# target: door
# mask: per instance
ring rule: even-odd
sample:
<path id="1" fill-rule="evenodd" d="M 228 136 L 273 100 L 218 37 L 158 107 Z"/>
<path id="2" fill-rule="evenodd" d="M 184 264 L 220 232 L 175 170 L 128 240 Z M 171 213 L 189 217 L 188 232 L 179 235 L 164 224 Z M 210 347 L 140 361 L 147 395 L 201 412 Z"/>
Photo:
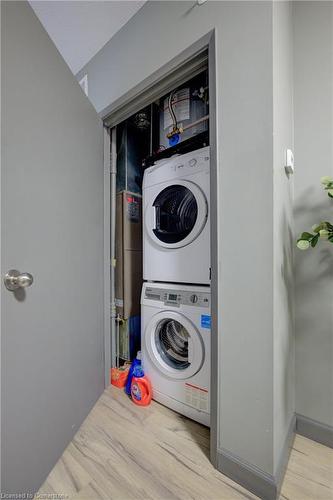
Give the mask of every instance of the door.
<path id="1" fill-rule="evenodd" d="M 27 2 L 1 2 L 2 69 L 1 204 L 1 265 L 2 269 L 1 292 L 1 451 L 2 492 L 31 494 L 40 486 L 103 390 L 103 128 L 100 120 Z M 8 291 L 2 280 L 6 272 L 13 269 L 33 275 L 32 286 Z M 23 276 L 21 280 L 14 280 L 13 284 L 29 285 L 29 276 Z"/>
<path id="2" fill-rule="evenodd" d="M 197 185 L 192 182 L 183 180 L 177 180 L 176 182 L 166 183 L 159 185 L 155 194 L 149 190 L 150 202 L 146 208 L 146 228 L 153 241 L 160 246 L 167 248 L 180 248 L 185 246 L 192 242 L 201 232 L 207 220 L 208 212 L 208 204 L 203 192 Z"/>
<path id="3" fill-rule="evenodd" d="M 202 339 L 200 334 L 191 321 L 181 314 L 173 311 L 163 311 L 154 315 L 148 324 L 144 333 L 145 345 L 148 354 L 157 369 L 165 375 L 173 379 L 186 379 L 194 376 L 200 369 L 204 361 L 205 352 Z"/>

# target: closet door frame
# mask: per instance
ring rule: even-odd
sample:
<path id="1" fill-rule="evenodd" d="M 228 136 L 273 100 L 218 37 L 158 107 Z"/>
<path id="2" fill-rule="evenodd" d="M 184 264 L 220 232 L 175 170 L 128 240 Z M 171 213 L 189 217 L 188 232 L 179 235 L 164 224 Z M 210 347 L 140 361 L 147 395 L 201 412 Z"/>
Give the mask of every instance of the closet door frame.
<path id="1" fill-rule="evenodd" d="M 220 320 L 218 312 L 219 274 L 218 264 L 219 220 L 217 191 L 218 187 L 217 148 L 216 97 L 216 63 L 215 30 L 212 30 L 189 47 L 180 53 L 172 60 L 155 72 L 103 110 L 100 115 L 104 123 L 105 131 L 105 184 L 104 193 L 105 213 L 104 217 L 105 233 L 105 274 L 111 278 L 110 269 L 110 207 L 112 203 L 110 195 L 110 172 L 112 167 L 110 153 L 112 146 L 111 129 L 128 118 L 133 114 L 187 80 L 192 76 L 201 72 L 208 59 L 210 114 L 209 126 L 211 159 L 210 196 L 211 252 L 211 266 L 212 270 L 211 289 L 211 397 L 210 458 L 213 465 L 217 467 L 217 455 L 219 418 L 218 411 L 219 405 L 218 394 L 219 376 L 218 363 L 219 341 L 219 326 Z M 106 386 L 108 385 L 111 362 L 114 357 L 114 342 L 111 341 L 110 328 L 110 281 L 106 280 L 105 295 L 105 367 Z"/>

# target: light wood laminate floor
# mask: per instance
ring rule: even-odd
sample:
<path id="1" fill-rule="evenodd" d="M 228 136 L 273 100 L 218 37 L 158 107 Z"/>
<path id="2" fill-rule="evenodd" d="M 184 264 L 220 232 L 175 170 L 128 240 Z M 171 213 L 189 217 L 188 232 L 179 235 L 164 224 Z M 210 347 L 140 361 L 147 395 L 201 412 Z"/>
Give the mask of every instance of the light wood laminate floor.
<path id="1" fill-rule="evenodd" d="M 137 500 L 141 499 L 164 500 L 168 499 L 217 500 L 252 499 L 257 498 L 243 488 L 215 470 L 209 462 L 209 432 L 207 428 L 189 420 L 154 402 L 148 407 L 144 408 L 135 406 L 120 389 L 110 387 L 103 394 L 50 474 L 38 493 L 45 494 L 60 494 L 71 499 L 94 499 Z M 333 450 L 300 436 L 296 436 L 282 490 L 281 500 L 333 500 Z"/>

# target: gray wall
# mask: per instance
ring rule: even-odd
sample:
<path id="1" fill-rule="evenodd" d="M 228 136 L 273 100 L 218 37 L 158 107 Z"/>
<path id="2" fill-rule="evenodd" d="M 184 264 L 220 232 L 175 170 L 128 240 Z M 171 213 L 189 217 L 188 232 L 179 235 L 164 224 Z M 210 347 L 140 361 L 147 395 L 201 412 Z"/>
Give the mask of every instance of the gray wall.
<path id="1" fill-rule="evenodd" d="M 333 220 L 333 201 L 328 199 L 320 184 L 320 176 L 333 175 L 333 2 L 313 2 L 295 2 L 295 24 L 294 28 L 295 46 L 295 154 L 296 163 L 295 184 L 295 223 L 297 234 L 322 220 Z M 333 425 L 333 255 L 333 246 L 323 241 L 314 251 L 303 252 L 295 251 L 296 302 L 295 306 L 296 336 L 296 411 L 300 414 L 328 425 Z"/>
<path id="2" fill-rule="evenodd" d="M 276 384 L 274 392 L 273 367 L 274 356 L 273 327 L 273 304 L 280 308 L 288 301 L 284 279 L 280 275 L 277 279 L 278 293 L 282 294 L 281 299 L 273 294 L 273 191 L 280 196 L 276 198 L 274 216 L 282 228 L 278 230 L 283 234 L 289 231 L 290 215 L 289 184 L 280 171 L 278 189 L 273 188 L 273 7 L 271 2 L 208 2 L 200 7 L 194 2 L 148 2 L 79 73 L 78 78 L 88 72 L 90 99 L 100 112 L 211 30 L 216 29 L 218 171 L 219 285 L 219 365 L 217 374 L 219 390 L 219 414 L 218 447 L 270 474 L 275 472 L 273 443 L 285 435 L 293 399 L 292 393 L 287 387 L 292 363 L 289 356 L 276 376 Z M 281 170 L 282 150 L 291 142 L 289 127 L 285 125 L 289 117 L 284 115 L 274 125 L 279 132 L 275 165 Z M 277 362 L 284 356 L 290 337 L 290 312 L 284 315 L 282 332 L 276 325 Z M 278 404 L 273 404 L 274 396 L 286 402 L 281 414 L 277 415 L 280 430 L 273 432 L 273 411 L 277 412 Z M 288 258 L 280 243 L 275 270 L 280 268 L 281 258 Z M 279 97 L 279 102 L 290 99 L 289 86 L 285 94 Z M 289 12 L 281 17 L 281 23 L 289 23 Z M 286 213 L 278 207 L 278 203 L 287 203 Z M 284 36 L 286 28 L 279 28 Z"/>
<path id="3" fill-rule="evenodd" d="M 279 465 L 279 461 L 286 438 L 286 434 L 294 417 L 295 407 L 294 342 L 293 307 L 294 280 L 292 264 L 293 248 L 293 177 L 288 178 L 284 170 L 286 148 L 293 148 L 293 43 L 292 20 L 292 2 L 275 2 L 273 9 L 273 50 L 274 104 L 274 138 L 273 173 L 274 227 L 273 245 L 274 251 L 274 401 L 274 452 L 275 470 Z"/>

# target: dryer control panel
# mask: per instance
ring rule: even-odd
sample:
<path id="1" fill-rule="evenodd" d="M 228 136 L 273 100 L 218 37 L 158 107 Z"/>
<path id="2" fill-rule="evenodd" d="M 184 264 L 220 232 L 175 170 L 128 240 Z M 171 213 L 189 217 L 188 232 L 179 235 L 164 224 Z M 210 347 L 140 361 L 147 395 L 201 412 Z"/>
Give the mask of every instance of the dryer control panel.
<path id="1" fill-rule="evenodd" d="M 170 305 L 175 307 L 179 307 L 181 305 L 201 307 L 210 308 L 210 293 L 199 291 L 201 292 L 196 291 L 168 289 L 151 287 L 147 287 L 145 291 L 145 298 L 149 300 L 153 300 L 162 302 L 166 305 Z"/>

